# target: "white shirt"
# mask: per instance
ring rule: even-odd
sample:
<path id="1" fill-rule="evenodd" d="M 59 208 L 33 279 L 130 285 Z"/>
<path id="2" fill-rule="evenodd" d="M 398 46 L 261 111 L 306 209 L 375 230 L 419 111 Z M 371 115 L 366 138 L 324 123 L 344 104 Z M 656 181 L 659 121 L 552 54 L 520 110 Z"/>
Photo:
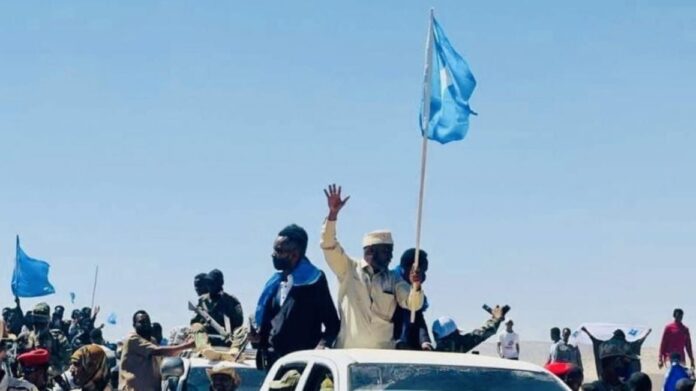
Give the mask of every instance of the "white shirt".
<path id="1" fill-rule="evenodd" d="M 517 346 L 519 343 L 519 337 L 517 333 L 504 331 L 499 334 L 499 342 L 501 345 L 501 349 L 503 358 L 511 359 L 520 357 L 517 351 Z"/>
<path id="2" fill-rule="evenodd" d="M 292 275 L 288 275 L 287 277 L 287 281 L 281 281 L 279 290 L 280 294 L 280 306 L 282 306 L 286 300 L 289 294 L 289 293 L 293 286 L 293 282 L 294 280 Z"/>
<path id="3" fill-rule="evenodd" d="M 421 309 L 424 299 L 423 290 L 415 291 L 398 273 L 387 270 L 376 274 L 365 260 L 355 261 L 346 254 L 336 239 L 336 222 L 327 220 L 324 224 L 321 240 L 321 246 L 327 263 L 339 280 L 338 300 L 341 325 L 335 348 L 363 348 L 392 349 L 396 345 L 393 339 L 394 327 L 391 320 L 397 307 Z"/>
<path id="4" fill-rule="evenodd" d="M 36 387 L 31 383 L 27 381 L 10 377 L 10 373 L 6 373 L 0 381 L 0 391 L 38 391 Z"/>

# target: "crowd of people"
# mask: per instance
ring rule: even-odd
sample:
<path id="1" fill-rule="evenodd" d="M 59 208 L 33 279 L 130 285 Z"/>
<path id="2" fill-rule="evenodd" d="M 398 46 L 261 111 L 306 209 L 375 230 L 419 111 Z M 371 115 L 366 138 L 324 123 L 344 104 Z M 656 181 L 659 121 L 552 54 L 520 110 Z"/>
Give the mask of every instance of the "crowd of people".
<path id="1" fill-rule="evenodd" d="M 96 375 L 92 370 L 95 360 L 100 362 L 100 369 L 107 368 L 98 374 L 108 381 L 112 368 L 116 365 L 115 346 L 104 341 L 102 333 L 103 324 L 95 328 L 95 321 L 99 312 L 99 307 L 76 309 L 72 312 L 70 320 L 64 320 L 64 306 L 56 306 L 52 312 L 49 305 L 43 302 L 36 304 L 33 309 L 24 313 L 19 298 L 15 298 L 15 307 L 4 307 L 0 324 L 0 335 L 2 339 L 0 346 L 0 383 L 11 389 L 32 386 L 39 390 L 45 390 L 62 385 L 65 390 L 72 387 L 64 382 L 66 372 L 70 374 L 67 378 L 75 385 L 83 386 L 89 382 L 97 380 Z M 83 366 L 89 364 L 89 369 Z"/>
<path id="2" fill-rule="evenodd" d="M 262 289 L 251 321 L 248 339 L 256 349 L 256 364 L 259 369 L 268 370 L 280 357 L 299 350 L 335 348 L 399 349 L 466 353 L 497 333 L 509 310 L 508 306 L 489 308 L 490 316 L 481 327 L 467 333 L 460 331 L 452 317 L 440 317 L 429 327 L 424 315 L 429 306 L 424 287 L 429 266 L 428 252 L 411 248 L 402 254 L 396 267 L 389 269 L 393 256 L 394 242 L 390 231 L 372 231 L 363 236 L 361 258 L 353 258 L 346 253 L 337 238 L 338 216 L 350 198 L 342 196 L 340 187 L 331 184 L 325 191 L 329 211 L 321 231 L 320 246 L 330 271 L 338 281 L 337 306 L 332 297 L 326 274 L 307 258 L 308 234 L 303 228 L 293 224 L 281 229 L 273 243 L 272 262 L 275 270 Z M 132 317 L 133 331 L 118 346 L 106 343 L 95 323 L 99 310 L 88 308 L 73 311 L 70 320 L 64 320 L 64 307 L 58 306 L 51 312 L 47 304 L 41 303 L 25 314 L 17 298 L 15 307 L 3 309 L 0 391 L 19 389 L 30 390 L 67 389 L 102 390 L 114 389 L 139 391 L 161 389 L 161 357 L 175 356 L 195 345 L 188 333 L 174 334 L 169 342 L 162 336 L 162 326 L 152 322 L 147 311 L 137 310 Z M 651 390 L 650 379 L 642 373 L 637 355 L 644 340 L 629 342 L 619 329 L 610 340 L 600 341 L 584 329 L 595 345 L 598 381 L 583 385 L 583 366 L 579 348 L 569 343 L 571 329 L 552 328 L 551 333 L 552 344 L 545 366 L 575 390 Z M 244 318 L 241 302 L 224 290 L 224 274 L 216 269 L 193 277 L 200 311 L 191 319 L 191 324 L 201 324 L 210 335 L 220 334 L 221 328 L 230 332 L 242 326 Z M 683 311 L 675 309 L 675 322 L 666 328 L 660 351 L 660 363 L 670 366 L 675 390 L 687 390 L 693 382 L 681 359 L 685 350 L 694 366 L 688 330 L 682 323 Z M 242 381 L 231 366 L 223 362 L 208 370 L 212 391 L 234 391 Z M 500 357 L 513 360 L 520 359 L 520 341 L 511 320 L 506 320 L 505 328 L 498 336 L 497 347 Z M 685 376 L 677 376 L 681 367 Z"/>
<path id="3" fill-rule="evenodd" d="M 648 329 L 643 336 L 632 341 L 628 341 L 623 330 L 616 329 L 610 339 L 600 340 L 584 326 L 580 330 L 586 334 L 592 343 L 598 380 L 594 382 L 583 385 L 583 364 L 579 348 L 569 343 L 571 332 L 569 328 L 560 329 L 555 327 L 550 330 L 552 343 L 545 367 L 561 378 L 574 390 L 599 390 L 653 390 L 651 378 L 642 372 L 640 356 L 641 347 L 652 330 Z M 668 367 L 662 388 L 665 391 L 691 391 L 694 387 L 694 362 L 689 329 L 683 323 L 684 310 L 678 308 L 673 311 L 674 320 L 665 327 L 660 343 L 658 364 L 659 368 Z M 685 356 L 690 358 L 690 368 L 686 367 Z"/>

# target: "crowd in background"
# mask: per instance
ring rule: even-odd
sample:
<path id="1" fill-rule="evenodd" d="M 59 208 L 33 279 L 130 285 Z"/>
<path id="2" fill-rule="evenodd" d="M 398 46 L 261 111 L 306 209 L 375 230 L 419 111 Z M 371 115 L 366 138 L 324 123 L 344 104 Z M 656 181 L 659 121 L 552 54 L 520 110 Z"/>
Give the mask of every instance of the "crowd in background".
<path id="1" fill-rule="evenodd" d="M 509 310 L 508 306 L 487 308 L 491 315 L 480 328 L 462 333 L 451 317 L 438 317 L 429 328 L 425 315 L 429 304 L 423 288 L 430 264 L 427 252 L 412 248 L 404 251 L 395 268 L 388 268 L 393 258 L 394 243 L 391 233 L 383 230 L 366 233 L 362 241 L 363 255 L 354 259 L 346 253 L 337 238 L 337 219 L 350 197 L 341 197 L 341 187 L 331 185 L 325 191 L 329 211 L 321 232 L 320 246 L 326 262 L 340 286 L 336 302 L 329 290 L 326 274 L 307 258 L 308 233 L 294 223 L 281 230 L 274 241 L 271 260 L 276 270 L 263 285 L 250 324 L 249 340 L 256 349 L 256 363 L 259 370 L 268 370 L 280 357 L 299 350 L 335 348 L 396 349 L 466 353 L 497 333 Z M 117 345 L 105 342 L 101 333 L 103 325 L 95 326 L 99 308 L 74 309 L 69 320 L 64 318 L 64 307 L 58 306 L 52 310 L 45 302 L 24 313 L 17 298 L 15 306 L 3 309 L 0 391 L 12 389 L 63 389 L 103 390 L 115 388 L 135 391 L 159 389 L 161 385 L 160 363 L 162 357 L 174 356 L 195 346 L 186 327 L 171 336 L 171 344 L 162 336 L 162 328 L 143 310 L 135 311 L 132 320 L 134 330 Z M 651 379 L 641 372 L 640 349 L 645 337 L 629 343 L 620 329 L 608 340 L 600 340 L 583 328 L 593 343 L 598 381 L 584 384 L 583 365 L 579 348 L 569 343 L 571 329 L 552 328 L 552 344 L 545 367 L 575 390 L 652 390 Z M 198 299 L 196 314 L 190 324 L 201 324 L 209 334 L 232 333 L 244 323 L 242 304 L 235 297 L 224 291 L 224 274 L 217 269 L 194 276 L 194 286 Z M 667 391 L 693 389 L 692 371 L 683 364 L 687 354 L 693 370 L 694 363 L 688 329 L 682 322 L 683 311 L 678 309 L 673 312 L 675 320 L 665 328 L 660 349 L 660 364 L 669 366 L 666 382 Z M 497 353 L 503 358 L 517 361 L 520 357 L 520 340 L 509 319 L 497 339 Z M 243 381 L 230 367 L 224 365 L 210 370 L 211 390 L 232 391 Z"/>

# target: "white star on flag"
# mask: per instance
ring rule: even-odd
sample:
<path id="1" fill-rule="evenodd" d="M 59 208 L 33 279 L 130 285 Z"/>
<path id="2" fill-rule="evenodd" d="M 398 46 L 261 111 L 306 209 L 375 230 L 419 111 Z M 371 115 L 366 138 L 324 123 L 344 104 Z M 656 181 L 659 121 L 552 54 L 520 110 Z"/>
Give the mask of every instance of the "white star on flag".
<path id="1" fill-rule="evenodd" d="M 445 92 L 449 86 L 453 84 L 451 77 L 446 67 L 444 67 L 440 69 L 439 78 L 440 76 L 440 85 L 441 93 L 443 96 Z"/>

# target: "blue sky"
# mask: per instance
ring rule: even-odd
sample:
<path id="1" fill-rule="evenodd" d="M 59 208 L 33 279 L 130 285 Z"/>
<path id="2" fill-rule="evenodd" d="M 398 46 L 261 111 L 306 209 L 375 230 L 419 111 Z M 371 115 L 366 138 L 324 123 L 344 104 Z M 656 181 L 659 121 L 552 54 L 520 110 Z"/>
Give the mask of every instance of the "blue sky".
<path id="1" fill-rule="evenodd" d="M 696 219 L 694 104 L 696 97 L 696 7 L 687 1 L 559 2 L 475 2 L 287 2 L 264 6 L 240 2 L 19 2 L 0 5 L 0 217 L 1 301 L 9 303 L 15 234 L 20 234 L 27 254 L 50 261 L 57 294 L 47 298 L 50 304 L 67 303 L 69 291 L 76 291 L 79 305 L 89 304 L 94 266 L 101 266 L 97 299 L 105 313 L 116 311 L 121 321 L 105 333 L 114 339 L 129 331 L 131 313 L 144 307 L 168 329 L 189 319 L 185 300 L 193 298 L 192 275 L 218 266 L 225 273 L 227 290 L 241 298 L 246 314 L 251 314 L 262 285 L 272 271 L 270 255 L 274 235 L 287 223 L 297 222 L 310 232 L 309 258 L 328 271 L 318 246 L 320 226 L 327 210 L 321 187 L 336 181 L 352 196 L 339 221 L 339 239 L 351 254 L 359 255 L 362 233 L 385 227 L 394 230 L 397 254 L 414 245 L 420 146 L 417 120 L 428 9 L 432 5 L 451 42 L 467 58 L 479 82 L 470 104 L 477 113 L 466 141 L 443 146 L 430 144 L 423 241 L 432 261 L 426 288 L 432 304 L 428 319 L 449 313 L 465 328 L 477 327 L 485 318 L 480 304 L 508 303 L 523 339 L 545 340 L 550 326 L 574 326 L 585 321 L 614 321 L 663 327 L 675 305 L 685 307 L 687 325 L 696 313 L 693 296 Z"/>

